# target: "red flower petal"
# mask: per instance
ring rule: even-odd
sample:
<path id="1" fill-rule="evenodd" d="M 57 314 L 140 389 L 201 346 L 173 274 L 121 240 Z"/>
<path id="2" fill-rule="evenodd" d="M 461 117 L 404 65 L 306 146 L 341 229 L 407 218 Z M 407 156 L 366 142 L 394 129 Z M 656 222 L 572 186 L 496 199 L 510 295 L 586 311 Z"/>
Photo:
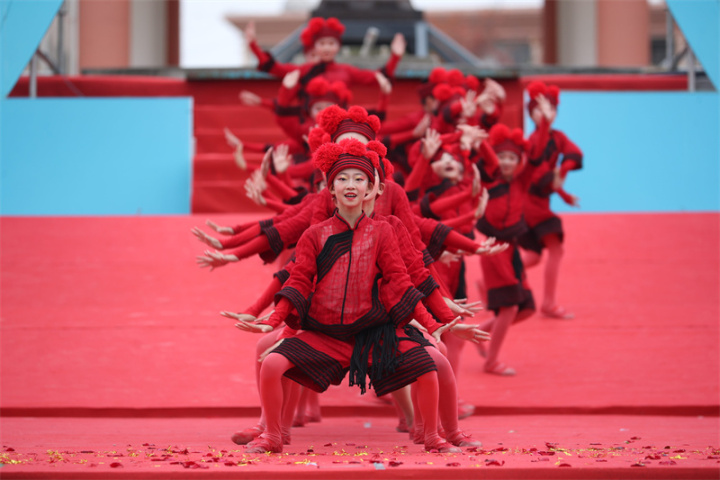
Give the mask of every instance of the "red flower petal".
<path id="1" fill-rule="evenodd" d="M 110 464 L 110 467 L 115 468 L 122 467 L 124 466 L 120 463 L 118 462 L 114 462 Z"/>

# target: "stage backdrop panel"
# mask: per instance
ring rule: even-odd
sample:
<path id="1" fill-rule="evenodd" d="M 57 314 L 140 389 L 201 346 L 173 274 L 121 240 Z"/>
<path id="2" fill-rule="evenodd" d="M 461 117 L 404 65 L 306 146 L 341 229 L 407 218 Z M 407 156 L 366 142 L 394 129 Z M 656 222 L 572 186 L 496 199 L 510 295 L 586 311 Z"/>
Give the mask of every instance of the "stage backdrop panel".
<path id="1" fill-rule="evenodd" d="M 189 214 L 192 167 L 192 98 L 84 98 L 14 99 L 0 101 L 0 212 L 4 215 L 116 215 L 139 214 Z"/>
<path id="2" fill-rule="evenodd" d="M 557 119 L 552 127 L 564 132 L 584 153 L 583 170 L 568 173 L 565 190 L 580 197 L 581 210 L 567 206 L 556 194 L 552 198 L 552 208 L 558 212 L 651 212 L 720 211 L 720 199 L 718 183 L 720 175 L 720 96 L 715 92 L 589 92 L 568 91 L 561 93 Z M 525 124 L 528 135 L 534 128 L 533 121 L 526 117 Z"/>
<path id="3" fill-rule="evenodd" d="M 26 0 L 1 0 L 0 5 L 0 98 L 6 97 L 12 89 L 21 73 L 31 58 L 52 22 L 63 1 L 57 0 L 30 1 Z"/>

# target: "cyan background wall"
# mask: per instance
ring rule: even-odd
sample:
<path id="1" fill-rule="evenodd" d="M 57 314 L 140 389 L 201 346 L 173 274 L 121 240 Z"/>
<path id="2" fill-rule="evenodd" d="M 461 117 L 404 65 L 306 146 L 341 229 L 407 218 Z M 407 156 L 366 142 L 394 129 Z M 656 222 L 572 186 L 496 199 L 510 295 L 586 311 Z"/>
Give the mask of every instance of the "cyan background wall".
<path id="1" fill-rule="evenodd" d="M 552 195 L 551 206 L 558 212 L 651 212 L 720 211 L 720 96 L 715 92 L 581 92 L 572 91 L 561 93 L 557 119 L 552 127 L 562 131 L 584 151 L 584 169 L 569 173 L 565 186 L 566 191 L 580 196 L 581 209 L 568 207 L 557 195 Z M 526 117 L 526 134 L 535 129 L 532 121 Z"/>
<path id="2" fill-rule="evenodd" d="M 190 207 L 192 164 L 192 98 L 127 98 L 13 98 L 0 100 L 0 213 L 4 215 L 108 215 L 149 214 L 188 214 Z"/>

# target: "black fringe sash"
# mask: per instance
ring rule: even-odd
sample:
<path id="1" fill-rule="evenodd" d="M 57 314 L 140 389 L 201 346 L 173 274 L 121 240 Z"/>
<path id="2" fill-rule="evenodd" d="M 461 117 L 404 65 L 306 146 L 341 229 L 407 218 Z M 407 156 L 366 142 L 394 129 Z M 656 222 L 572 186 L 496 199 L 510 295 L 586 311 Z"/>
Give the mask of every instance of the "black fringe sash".
<path id="1" fill-rule="evenodd" d="M 390 322 L 363 330 L 355 336 L 355 346 L 350 360 L 349 375 L 349 386 L 358 385 L 363 395 L 366 390 L 366 378 L 369 373 L 370 381 L 368 387 L 372 387 L 372 379 L 377 379 L 393 373 L 399 364 L 399 342 L 394 325 Z M 372 364 L 368 372 L 368 365 L 372 350 Z"/>

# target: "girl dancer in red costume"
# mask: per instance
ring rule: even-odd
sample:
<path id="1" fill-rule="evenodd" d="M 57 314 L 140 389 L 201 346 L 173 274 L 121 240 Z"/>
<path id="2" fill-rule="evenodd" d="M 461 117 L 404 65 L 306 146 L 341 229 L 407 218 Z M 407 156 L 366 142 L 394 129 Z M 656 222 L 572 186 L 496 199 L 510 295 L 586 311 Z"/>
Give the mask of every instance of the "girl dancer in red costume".
<path id="1" fill-rule="evenodd" d="M 451 325 L 442 326 L 433 320 L 419 301 L 423 295 L 413 287 L 398 252 L 397 240 L 389 224 L 368 219 L 362 210 L 362 203 L 378 162 L 377 154 L 356 140 L 348 139 L 339 145 L 326 144 L 314 156 L 317 165 L 326 173 L 329 187 L 337 202 L 338 210 L 333 217 L 309 229 L 298 242 L 296 265 L 285 285 L 278 295 L 279 301 L 267 324 L 274 327 L 284 320 L 292 327 L 304 329 L 295 336 L 285 339 L 264 359 L 260 374 L 261 398 L 267 421 L 266 431 L 249 446 L 248 453 L 282 452 L 281 414 L 283 403 L 282 376 L 319 391 L 343 380 L 345 369 L 350 368 L 350 385 L 358 384 L 364 392 L 366 373 L 377 393 L 387 393 L 416 380 L 421 391 L 420 406 L 425 423 L 425 449 L 449 452 L 460 450 L 441 439 L 437 433 L 437 413 L 438 383 L 432 349 L 423 338 L 401 328 L 413 317 L 437 336 Z"/>
<path id="2" fill-rule="evenodd" d="M 484 368 L 485 372 L 500 375 L 514 375 L 516 371 L 498 360 L 500 350 L 510 325 L 529 317 L 535 310 L 534 298 L 528 286 L 518 247 L 518 238 L 528 230 L 523 217 L 523 204 L 537 165 L 527 162 L 528 143 L 520 129 L 511 130 L 503 124 L 497 124 L 491 129 L 488 141 L 481 142 L 481 158 L 479 165 L 488 181 L 486 185 L 489 193 L 489 199 L 484 216 L 476 223 L 476 228 L 485 235 L 491 235 L 510 244 L 510 248 L 494 256 L 481 256 L 481 266 L 487 290 L 487 308 L 495 312 L 495 317 L 479 327 L 483 330 L 489 331 L 492 335 Z"/>
<path id="3" fill-rule="evenodd" d="M 567 194 L 562 187 L 568 171 L 581 169 L 583 157 L 581 150 L 562 132 L 551 128 L 556 117 L 559 100 L 559 89 L 555 86 L 547 86 L 541 81 L 532 81 L 527 88 L 530 99 L 527 108 L 537 129 L 528 137 L 534 151 L 540 155 L 529 159 L 540 166 L 534 175 L 525 204 L 524 213 L 529 229 L 518 241 L 523 250 L 523 263 L 527 268 L 537 265 L 540 261 L 543 249 L 548 249 L 544 275 L 544 289 L 543 300 L 540 310 L 543 315 L 550 318 L 570 319 L 575 316 L 556 303 L 556 294 L 560 265 L 564 251 L 563 247 L 564 235 L 561 219 L 550 210 L 550 195 L 556 191 L 569 205 L 578 206 L 578 197 Z"/>
<path id="4" fill-rule="evenodd" d="M 358 68 L 351 65 L 336 63 L 335 59 L 341 47 L 341 38 L 346 27 L 337 19 L 332 17 L 327 19 L 315 17 L 310 20 L 300 36 L 304 49 L 313 51 L 316 58 L 302 65 L 286 64 L 278 63 L 266 52 L 260 49 L 255 40 L 255 32 L 254 25 L 250 24 L 246 28 L 245 34 L 248 45 L 258 59 L 258 69 L 266 72 L 277 77 L 283 77 L 292 70 L 300 70 L 300 84 L 302 89 L 313 77 L 322 76 L 330 82 L 340 81 L 351 87 L 357 84 L 363 84 L 370 85 L 379 82 L 375 72 Z M 406 43 L 404 37 L 400 34 L 396 34 L 390 46 L 391 56 L 386 65 L 378 71 L 389 79 L 393 79 L 396 68 L 406 49 Z"/>

